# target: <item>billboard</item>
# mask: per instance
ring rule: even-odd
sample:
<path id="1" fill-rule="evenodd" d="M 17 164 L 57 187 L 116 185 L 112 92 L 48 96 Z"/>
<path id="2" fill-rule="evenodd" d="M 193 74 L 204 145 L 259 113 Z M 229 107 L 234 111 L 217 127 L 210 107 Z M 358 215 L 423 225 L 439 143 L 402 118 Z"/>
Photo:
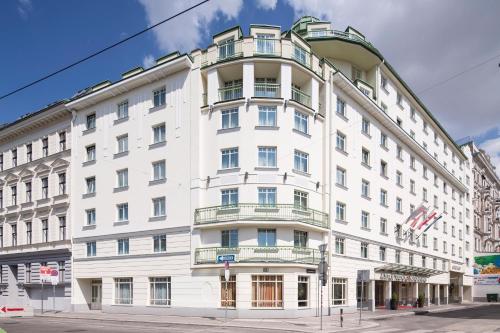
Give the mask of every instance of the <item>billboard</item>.
<path id="1" fill-rule="evenodd" d="M 500 286 L 500 255 L 496 254 L 494 255 L 490 255 L 478 256 L 474 258 L 475 262 L 474 266 L 474 285 L 496 285 Z"/>

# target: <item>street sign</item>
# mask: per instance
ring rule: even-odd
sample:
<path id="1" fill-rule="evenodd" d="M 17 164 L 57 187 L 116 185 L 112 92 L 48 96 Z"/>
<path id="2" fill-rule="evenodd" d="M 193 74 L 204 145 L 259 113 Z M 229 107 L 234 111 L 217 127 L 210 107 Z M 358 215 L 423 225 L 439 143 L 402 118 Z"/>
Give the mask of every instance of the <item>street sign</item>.
<path id="1" fill-rule="evenodd" d="M 233 254 L 227 254 L 225 255 L 217 255 L 216 260 L 217 263 L 234 262 L 235 262 L 235 257 L 237 257 Z"/>
<path id="2" fill-rule="evenodd" d="M 51 269 L 50 276 L 50 280 L 52 285 L 54 286 L 58 284 L 59 280 L 59 274 L 58 270 L 55 269 Z"/>
<path id="3" fill-rule="evenodd" d="M 58 278 L 59 273 L 57 269 L 53 269 L 47 266 L 40 266 L 40 279 L 42 284 L 44 283 L 48 284 L 57 285 L 59 279 Z"/>
<path id="4" fill-rule="evenodd" d="M 357 273 L 357 277 L 358 281 L 368 281 L 369 279 L 370 271 L 368 270 L 358 270 Z"/>
<path id="5" fill-rule="evenodd" d="M 5 306 L 3 306 L 0 310 L 1 311 L 4 313 L 9 312 L 17 312 L 24 311 L 24 308 L 9 308 Z"/>

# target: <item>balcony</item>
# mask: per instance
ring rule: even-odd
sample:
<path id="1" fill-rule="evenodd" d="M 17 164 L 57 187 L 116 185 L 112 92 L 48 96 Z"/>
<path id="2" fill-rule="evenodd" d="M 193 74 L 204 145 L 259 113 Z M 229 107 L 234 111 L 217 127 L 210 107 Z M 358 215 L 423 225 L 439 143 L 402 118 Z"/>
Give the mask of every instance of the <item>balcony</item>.
<path id="1" fill-rule="evenodd" d="M 307 32 L 305 38 L 315 39 L 326 38 L 336 38 L 360 43 L 372 50 L 378 52 L 374 46 L 369 42 L 362 37 L 358 35 L 351 33 L 342 31 L 332 30 L 315 30 Z"/>
<path id="2" fill-rule="evenodd" d="M 223 255 L 235 255 L 235 263 L 266 263 L 289 264 L 301 264 L 316 265 L 320 262 L 321 255 L 319 250 L 310 248 L 290 247 L 282 247 L 284 246 L 272 247 L 246 246 L 245 247 L 229 248 L 218 247 L 204 248 L 197 248 L 195 251 L 195 264 L 215 264 L 219 263 L 216 257 Z"/>
<path id="3" fill-rule="evenodd" d="M 311 96 L 298 89 L 292 86 L 291 91 L 292 89 L 291 96 L 291 100 L 293 100 L 297 102 L 310 108 L 311 108 Z"/>
<path id="4" fill-rule="evenodd" d="M 255 38 L 254 38 L 254 55 L 277 56 L 281 56 L 281 41 L 278 39 Z"/>
<path id="5" fill-rule="evenodd" d="M 307 51 L 301 47 L 297 45 L 294 45 L 293 49 L 292 58 L 303 65 L 308 68 L 311 68 L 311 54 Z"/>
<path id="6" fill-rule="evenodd" d="M 280 88 L 280 84 L 270 83 L 255 83 L 254 90 L 254 96 L 256 97 L 271 98 L 279 98 L 281 97 Z"/>
<path id="7" fill-rule="evenodd" d="M 194 225 L 203 225 L 228 222 L 237 221 L 294 222 L 301 222 L 316 227 L 329 229 L 329 221 L 328 214 L 309 208 L 303 208 L 290 204 L 263 205 L 255 204 L 240 204 L 225 206 L 217 206 L 195 209 Z"/>
<path id="8" fill-rule="evenodd" d="M 243 97 L 243 86 L 244 85 L 240 84 L 239 85 L 235 85 L 222 88 L 219 89 L 219 101 L 226 101 L 238 99 Z"/>
<path id="9" fill-rule="evenodd" d="M 376 99 L 374 97 L 373 88 L 368 84 L 361 80 L 357 79 L 354 82 L 355 85 L 363 94 L 372 99 Z"/>
<path id="10" fill-rule="evenodd" d="M 218 45 L 217 48 L 218 56 L 217 61 L 222 61 L 235 58 L 241 57 L 243 56 L 242 45 L 243 40 L 238 40 L 236 41 L 229 41 L 225 43 Z"/>

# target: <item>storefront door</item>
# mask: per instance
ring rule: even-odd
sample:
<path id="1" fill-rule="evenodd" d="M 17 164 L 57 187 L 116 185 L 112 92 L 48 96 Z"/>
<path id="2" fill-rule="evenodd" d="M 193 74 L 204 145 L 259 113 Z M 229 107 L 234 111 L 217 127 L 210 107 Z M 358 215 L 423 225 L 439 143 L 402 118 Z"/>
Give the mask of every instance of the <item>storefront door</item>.
<path id="1" fill-rule="evenodd" d="M 101 310 L 102 308 L 102 280 L 92 280 L 91 287 L 91 300 L 90 309 L 93 310 Z"/>
<path id="2" fill-rule="evenodd" d="M 385 300 L 384 285 L 384 281 L 376 281 L 375 284 L 375 306 L 378 307 L 385 307 Z"/>

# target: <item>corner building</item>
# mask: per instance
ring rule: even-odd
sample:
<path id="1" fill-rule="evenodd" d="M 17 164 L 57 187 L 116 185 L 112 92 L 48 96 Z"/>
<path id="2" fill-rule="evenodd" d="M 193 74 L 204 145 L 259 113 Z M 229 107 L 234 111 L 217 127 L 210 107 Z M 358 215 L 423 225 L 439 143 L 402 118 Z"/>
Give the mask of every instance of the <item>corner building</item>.
<path id="1" fill-rule="evenodd" d="M 72 113 L 72 214 L 74 218 L 72 303 L 75 310 L 222 316 L 226 307 L 231 317 L 289 317 L 317 315 L 320 296 L 317 269 L 320 243 L 328 244 L 329 282 L 324 289 L 324 306 L 333 309 L 387 307 L 393 293 L 401 306 L 413 306 L 421 293 L 428 304 L 468 301 L 472 298 L 470 188 L 465 182 L 472 170 L 467 157 L 372 44 L 362 34 L 350 27 L 343 31 L 332 30 L 330 23 L 304 16 L 286 32 L 275 26 L 252 25 L 247 36 L 237 26 L 214 36 L 212 46 L 183 55 L 176 53 L 158 59 L 156 65 L 146 70 L 137 68 L 125 73 L 119 82 L 104 82 L 82 91 L 65 105 Z M 405 219 L 422 203 L 444 216 L 421 237 L 405 237 L 402 232 Z M 361 305 L 359 269 L 370 270 Z M 231 277 L 225 283 L 222 260 L 230 259 Z"/>

